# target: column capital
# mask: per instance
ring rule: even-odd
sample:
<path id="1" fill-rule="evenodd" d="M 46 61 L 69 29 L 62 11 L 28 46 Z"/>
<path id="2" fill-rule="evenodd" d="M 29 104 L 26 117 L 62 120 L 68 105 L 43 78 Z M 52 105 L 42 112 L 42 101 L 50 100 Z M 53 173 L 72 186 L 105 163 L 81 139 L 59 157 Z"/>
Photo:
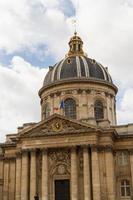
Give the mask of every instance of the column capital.
<path id="1" fill-rule="evenodd" d="M 93 152 L 97 152 L 98 150 L 98 145 L 94 144 L 90 146 L 91 148 L 92 153 Z"/>
<path id="2" fill-rule="evenodd" d="M 0 160 L 3 160 L 4 158 L 4 154 L 0 154 Z"/>
<path id="3" fill-rule="evenodd" d="M 84 144 L 86 145 L 82 145 L 81 148 L 84 149 L 89 149 L 90 148 L 90 144 Z"/>
<path id="4" fill-rule="evenodd" d="M 22 154 L 30 152 L 29 151 L 29 149 L 21 149 Z"/>
<path id="5" fill-rule="evenodd" d="M 70 147 L 71 152 L 75 152 L 77 150 L 77 146 L 74 145 Z"/>
<path id="6" fill-rule="evenodd" d="M 133 149 L 129 149 L 128 151 L 130 155 L 133 155 Z"/>
<path id="7" fill-rule="evenodd" d="M 42 153 L 42 154 L 46 154 L 48 152 L 48 148 L 44 148 L 46 147 L 40 149 Z"/>
<path id="8" fill-rule="evenodd" d="M 38 152 L 37 151 L 37 149 L 35 148 L 31 148 L 30 147 L 29 152 L 34 153 Z"/>
<path id="9" fill-rule="evenodd" d="M 22 151 L 16 151 L 16 157 L 18 158 L 22 156 Z"/>
<path id="10" fill-rule="evenodd" d="M 10 156 L 12 157 L 5 157 L 3 158 L 5 162 L 12 161 L 10 160 L 14 161 L 13 160 L 15 161 L 16 157 L 14 156 Z"/>

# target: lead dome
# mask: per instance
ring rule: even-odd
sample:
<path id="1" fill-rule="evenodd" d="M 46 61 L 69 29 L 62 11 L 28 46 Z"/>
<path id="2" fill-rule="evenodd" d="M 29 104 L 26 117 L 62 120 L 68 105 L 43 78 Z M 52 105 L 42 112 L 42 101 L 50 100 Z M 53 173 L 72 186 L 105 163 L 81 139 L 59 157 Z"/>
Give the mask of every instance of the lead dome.
<path id="1" fill-rule="evenodd" d="M 83 42 L 79 36 L 78 37 L 76 32 L 75 35 L 70 39 L 69 44 L 70 48 L 68 53 L 64 59 L 54 65 L 49 67 L 49 70 L 45 77 L 43 85 L 45 88 L 45 86 L 49 86 L 52 84 L 59 82 L 66 81 L 82 80 L 99 80 L 104 81 L 110 83 L 112 83 L 112 80 L 110 75 L 108 72 L 107 68 L 104 67 L 98 62 L 93 59 L 87 57 L 83 50 Z"/>

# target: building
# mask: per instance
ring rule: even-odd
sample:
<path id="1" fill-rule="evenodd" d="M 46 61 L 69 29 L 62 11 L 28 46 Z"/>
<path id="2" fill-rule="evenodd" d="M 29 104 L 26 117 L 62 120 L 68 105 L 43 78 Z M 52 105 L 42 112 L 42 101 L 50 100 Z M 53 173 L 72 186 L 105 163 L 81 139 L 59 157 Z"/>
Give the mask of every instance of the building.
<path id="1" fill-rule="evenodd" d="M 76 32 L 69 42 L 70 49 L 65 58 L 53 66 L 49 66 L 49 71 L 44 80 L 43 87 L 40 89 L 39 94 L 41 101 L 41 121 L 37 123 L 28 123 L 18 128 L 18 133 L 7 136 L 6 142 L 0 145 L 0 200 L 33 200 L 35 195 L 39 196 L 39 200 L 118 200 L 122 199 L 126 200 L 133 199 L 133 124 L 128 125 L 118 126 L 116 123 L 116 103 L 115 99 L 117 92 L 117 88 L 113 83 L 107 68 L 105 68 L 99 63 L 94 60 L 87 57 L 83 50 L 83 42 Z"/>

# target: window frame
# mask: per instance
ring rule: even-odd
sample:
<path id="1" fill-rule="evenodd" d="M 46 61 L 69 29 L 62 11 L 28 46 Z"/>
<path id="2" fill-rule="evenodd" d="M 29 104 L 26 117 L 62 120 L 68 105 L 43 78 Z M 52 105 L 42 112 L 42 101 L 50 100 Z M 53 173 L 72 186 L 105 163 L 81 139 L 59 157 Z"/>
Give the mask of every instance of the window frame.
<path id="1" fill-rule="evenodd" d="M 120 197 L 123 198 L 127 198 L 131 197 L 131 187 L 130 180 L 128 179 L 121 179 L 120 182 Z M 123 184 L 121 183 L 124 182 Z M 129 192 L 129 196 L 128 194 Z"/>
<path id="2" fill-rule="evenodd" d="M 94 114 L 96 121 L 99 120 L 105 119 L 104 118 L 104 105 L 102 100 L 98 99 L 96 99 L 94 105 Z M 97 105 L 100 104 L 102 105 Z"/>
<path id="3" fill-rule="evenodd" d="M 76 101 L 72 98 L 70 96 L 68 99 L 67 97 L 64 101 L 64 115 L 69 118 L 72 119 L 76 119 L 77 117 L 77 116 Z M 69 102 L 67 101 L 71 101 L 69 103 L 69 105 L 67 105 L 65 104 Z M 71 107 L 70 103 L 74 103 L 73 104 Z"/>
<path id="4" fill-rule="evenodd" d="M 126 151 L 122 151 L 118 153 L 118 165 L 120 166 L 124 166 L 128 165 L 129 162 L 128 157 L 128 152 Z"/>

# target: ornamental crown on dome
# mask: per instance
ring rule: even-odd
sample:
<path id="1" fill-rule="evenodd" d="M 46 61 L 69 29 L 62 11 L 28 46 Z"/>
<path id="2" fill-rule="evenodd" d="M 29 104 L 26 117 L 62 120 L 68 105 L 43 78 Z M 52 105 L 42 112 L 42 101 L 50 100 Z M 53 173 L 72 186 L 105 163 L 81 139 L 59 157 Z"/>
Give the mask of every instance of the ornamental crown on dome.
<path id="1" fill-rule="evenodd" d="M 83 42 L 79 36 L 77 36 L 77 32 L 75 32 L 73 37 L 70 39 L 69 44 L 70 48 L 67 56 L 84 55 L 83 46 Z"/>

